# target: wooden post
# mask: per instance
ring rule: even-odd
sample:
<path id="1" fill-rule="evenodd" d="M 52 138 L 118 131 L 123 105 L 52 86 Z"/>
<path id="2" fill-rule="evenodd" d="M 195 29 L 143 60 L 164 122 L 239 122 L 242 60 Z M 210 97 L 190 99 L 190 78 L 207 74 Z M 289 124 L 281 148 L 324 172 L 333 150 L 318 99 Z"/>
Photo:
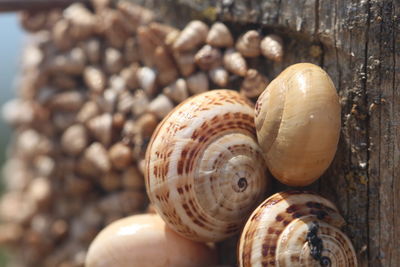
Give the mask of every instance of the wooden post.
<path id="1" fill-rule="evenodd" d="M 311 62 L 321 65 L 331 76 L 341 97 L 342 105 L 342 127 L 340 143 L 334 162 L 327 172 L 318 181 L 308 188 L 319 192 L 336 203 L 347 222 L 346 232 L 355 246 L 361 266 L 397 266 L 400 262 L 400 152 L 400 29 L 400 4 L 398 0 L 391 1 L 361 0 L 350 1 L 307 0 L 301 1 L 279 0 L 231 0 L 217 1 L 213 0 L 195 1 L 184 0 L 176 1 L 153 0 L 144 2 L 136 1 L 151 8 L 156 7 L 163 17 L 176 25 L 185 24 L 190 18 L 219 19 L 227 23 L 234 29 L 250 28 L 277 32 L 284 36 L 287 54 L 281 64 L 267 64 L 273 77 L 288 65 L 299 62 Z M 221 249 L 228 252 L 223 255 L 225 264 L 235 264 L 235 248 L 236 237 L 224 243 Z M 285 189 L 283 185 L 275 184 L 274 191 Z"/>

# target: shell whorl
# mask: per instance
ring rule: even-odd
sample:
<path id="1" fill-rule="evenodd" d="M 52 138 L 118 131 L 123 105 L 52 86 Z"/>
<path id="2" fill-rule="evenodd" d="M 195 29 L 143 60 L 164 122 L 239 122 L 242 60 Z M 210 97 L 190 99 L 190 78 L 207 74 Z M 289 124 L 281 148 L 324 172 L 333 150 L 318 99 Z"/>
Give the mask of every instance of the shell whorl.
<path id="1" fill-rule="evenodd" d="M 147 150 L 146 159 L 146 187 L 150 199 L 160 214 L 170 227 L 182 235 L 190 239 L 200 241 L 214 241 L 223 239 L 237 232 L 253 209 L 261 200 L 264 194 L 268 180 L 265 174 L 265 167 L 261 151 L 256 141 L 254 123 L 254 113 L 252 105 L 242 96 L 235 91 L 225 90 L 214 90 L 193 97 L 180 104 L 162 121 L 154 133 Z"/>
<path id="2" fill-rule="evenodd" d="M 357 266 L 357 260 L 355 252 L 350 240 L 340 229 L 345 223 L 335 206 L 328 200 L 314 193 L 301 191 L 287 191 L 272 195 L 259 206 L 251 215 L 245 226 L 240 239 L 238 260 L 241 267 L 258 266 Z"/>
<path id="3" fill-rule="evenodd" d="M 255 121 L 258 141 L 263 152 L 268 167 L 273 176 L 283 183 L 292 186 L 305 186 L 316 180 L 327 169 L 334 157 L 339 139 L 340 131 L 340 107 L 339 98 L 333 83 L 328 74 L 318 66 L 307 63 L 300 63 L 291 66 L 284 70 L 277 78 L 272 81 L 260 96 L 256 104 Z"/>

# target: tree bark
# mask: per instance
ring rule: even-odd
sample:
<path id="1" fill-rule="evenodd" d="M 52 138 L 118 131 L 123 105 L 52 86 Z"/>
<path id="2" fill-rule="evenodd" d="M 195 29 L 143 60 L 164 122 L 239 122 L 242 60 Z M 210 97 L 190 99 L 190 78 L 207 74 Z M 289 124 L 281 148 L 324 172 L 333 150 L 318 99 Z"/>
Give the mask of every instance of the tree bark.
<path id="1" fill-rule="evenodd" d="M 319 192 L 336 203 L 347 222 L 346 232 L 355 246 L 360 266 L 395 266 L 400 264 L 400 186 L 400 92 L 399 84 L 400 40 L 400 0 L 355 0 L 351 1 L 337 0 L 302 0 L 298 1 L 284 0 L 228 0 L 218 1 L 214 0 L 192 1 L 188 0 L 172 1 L 154 0 L 152 1 L 135 1 L 159 12 L 162 19 L 178 26 L 184 26 L 190 19 L 197 18 L 210 21 L 219 20 L 226 22 L 236 34 L 246 29 L 258 29 L 263 32 L 276 32 L 284 37 L 286 56 L 281 64 L 262 63 L 272 78 L 289 65 L 300 62 L 311 62 L 322 66 L 331 76 L 341 97 L 342 109 L 342 126 L 340 142 L 335 159 L 328 171 L 316 182 L 307 188 Z M 223 255 L 223 263 L 232 265 L 236 263 L 235 253 L 237 236 L 220 245 Z M 274 192 L 288 188 L 276 182 Z"/>

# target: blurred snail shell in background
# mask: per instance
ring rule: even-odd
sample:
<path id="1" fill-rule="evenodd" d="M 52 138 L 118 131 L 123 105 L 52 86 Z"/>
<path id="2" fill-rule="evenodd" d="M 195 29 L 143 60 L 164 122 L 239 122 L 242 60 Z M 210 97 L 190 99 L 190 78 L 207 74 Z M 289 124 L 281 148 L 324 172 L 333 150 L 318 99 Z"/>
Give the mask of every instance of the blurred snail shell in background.
<path id="1" fill-rule="evenodd" d="M 261 52 L 266 58 L 276 62 L 281 62 L 284 55 L 283 42 L 282 38 L 279 36 L 275 34 L 270 34 L 263 38 L 263 39 L 260 44 Z"/>
<path id="2" fill-rule="evenodd" d="M 211 266 L 216 264 L 216 251 L 207 245 L 191 241 L 183 238 L 168 228 L 160 217 L 156 214 L 145 214 L 141 215 L 135 215 L 118 220 L 109 225 L 99 233 L 90 246 L 86 258 L 85 267 L 107 267 L 111 266 L 126 267 L 136 266 L 145 267 L 163 267 L 167 266 L 176 267 L 196 266 L 200 267 L 205 266 Z"/>
<path id="3" fill-rule="evenodd" d="M 345 223 L 334 204 L 328 200 L 312 192 L 298 191 L 287 191 L 274 194 L 262 203 L 251 215 L 242 232 L 238 248 L 238 261 L 240 267 L 269 266 L 345 266 L 350 267 L 357 266 L 357 259 L 355 251 L 349 239 L 340 229 Z"/>
<path id="4" fill-rule="evenodd" d="M 209 31 L 207 36 L 206 41 L 209 45 L 216 47 L 230 47 L 233 45 L 234 41 L 232 35 L 226 25 L 220 22 L 215 22 L 211 27 Z"/>
<path id="5" fill-rule="evenodd" d="M 332 80 L 326 72 L 318 66 L 308 63 L 301 63 L 290 66 L 286 69 L 276 78 L 271 82 L 258 99 L 256 105 L 255 121 L 258 141 L 262 149 L 268 167 L 273 176 L 286 185 L 295 186 L 304 186 L 310 184 L 323 174 L 332 161 L 336 151 L 340 133 L 341 117 L 341 109 L 338 96 Z"/>
<path id="6" fill-rule="evenodd" d="M 221 240 L 236 233 L 241 227 L 246 217 L 264 196 L 268 182 L 265 172 L 265 166 L 261 151 L 256 141 L 254 123 L 254 110 L 252 104 L 237 92 L 229 90 L 214 90 L 190 98 L 183 102 L 167 115 L 154 132 L 146 153 L 146 164 L 145 177 L 147 192 L 151 201 L 160 215 L 172 229 L 188 239 L 207 242 Z"/>
<path id="7" fill-rule="evenodd" d="M 225 52 L 223 58 L 223 64 L 226 69 L 231 72 L 239 76 L 245 76 L 247 71 L 247 65 L 246 61 L 240 53 L 236 51 L 232 48 L 225 50 Z"/>
<path id="8" fill-rule="evenodd" d="M 259 33 L 255 30 L 251 30 L 240 36 L 236 43 L 236 50 L 241 53 L 244 57 L 258 57 L 261 53 L 260 47 L 261 37 Z"/>
<path id="9" fill-rule="evenodd" d="M 186 51 L 191 50 L 195 48 L 199 45 L 205 42 L 208 32 L 208 27 L 205 23 L 198 20 L 194 20 L 189 23 L 181 32 L 173 44 L 173 49 L 179 51 Z"/>

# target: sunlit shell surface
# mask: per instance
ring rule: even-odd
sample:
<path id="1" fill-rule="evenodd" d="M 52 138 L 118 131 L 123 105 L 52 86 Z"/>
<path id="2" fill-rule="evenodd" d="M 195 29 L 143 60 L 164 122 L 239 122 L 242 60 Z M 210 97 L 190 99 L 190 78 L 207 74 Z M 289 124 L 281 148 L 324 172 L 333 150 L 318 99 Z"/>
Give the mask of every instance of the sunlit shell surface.
<path id="1" fill-rule="evenodd" d="M 258 141 L 264 153 L 267 165 L 273 176 L 283 183 L 293 186 L 305 186 L 316 180 L 327 169 L 334 157 L 339 139 L 341 118 L 339 98 L 333 83 L 327 73 L 318 66 L 307 63 L 301 63 L 290 66 L 286 69 L 275 79 L 270 83 L 258 99 L 256 106 L 255 120 Z"/>
<path id="2" fill-rule="evenodd" d="M 166 116 L 155 131 L 149 144 L 146 156 L 146 169 L 145 176 L 147 191 L 151 201 L 168 225 L 182 235 L 190 239 L 200 241 L 214 241 L 223 239 L 236 233 L 243 224 L 247 217 L 264 196 L 268 180 L 265 174 L 265 167 L 261 151 L 256 141 L 254 123 L 254 109 L 250 102 L 235 91 L 225 90 L 214 90 L 187 99 Z"/>

